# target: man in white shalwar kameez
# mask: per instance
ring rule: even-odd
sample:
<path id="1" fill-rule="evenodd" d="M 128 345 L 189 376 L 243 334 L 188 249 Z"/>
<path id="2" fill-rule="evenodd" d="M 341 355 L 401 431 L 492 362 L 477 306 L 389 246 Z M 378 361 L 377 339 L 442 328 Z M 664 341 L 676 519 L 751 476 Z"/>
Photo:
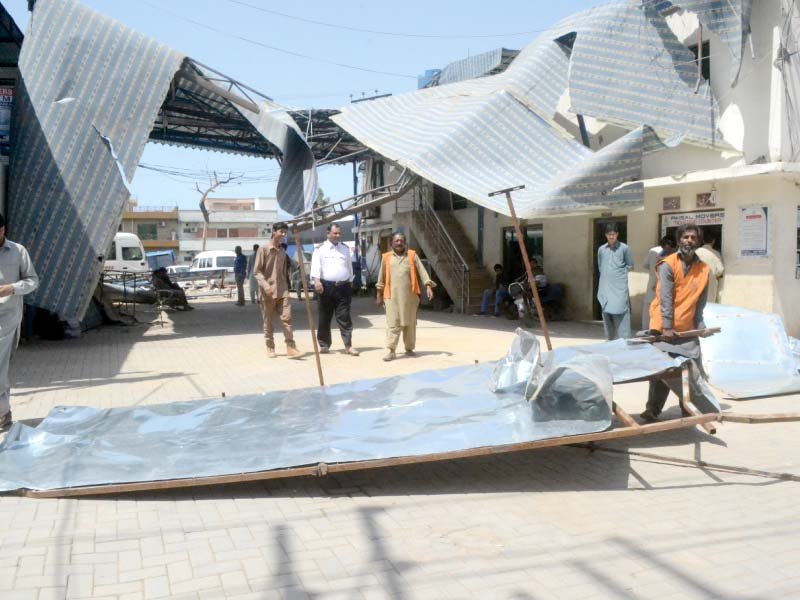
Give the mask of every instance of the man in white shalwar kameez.
<path id="1" fill-rule="evenodd" d="M 10 378 L 9 373 L 10 361 L 19 339 L 19 332 L 23 311 L 23 296 L 32 292 L 38 287 L 39 280 L 27 251 L 23 246 L 5 238 L 5 219 L 0 214 L 0 431 L 8 428 L 12 422 L 10 402 Z"/>

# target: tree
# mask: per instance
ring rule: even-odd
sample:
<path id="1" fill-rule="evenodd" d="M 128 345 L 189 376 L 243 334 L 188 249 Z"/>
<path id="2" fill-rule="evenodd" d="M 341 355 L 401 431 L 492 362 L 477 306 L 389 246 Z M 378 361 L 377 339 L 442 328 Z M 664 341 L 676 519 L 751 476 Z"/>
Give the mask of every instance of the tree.
<path id="1" fill-rule="evenodd" d="M 205 204 L 209 194 L 216 189 L 233 181 L 242 177 L 242 174 L 235 175 L 230 172 L 225 179 L 220 179 L 215 172 L 209 175 L 209 186 L 203 191 L 197 183 L 196 188 L 201 195 L 201 199 L 199 205 L 201 211 L 203 215 L 204 221 L 202 239 L 202 246 L 201 251 L 205 251 L 208 227 L 209 223 L 209 214 Z"/>
<path id="2" fill-rule="evenodd" d="M 318 188 L 317 197 L 314 203 L 314 209 L 318 209 L 331 203 L 330 197 L 326 196 L 322 188 Z"/>

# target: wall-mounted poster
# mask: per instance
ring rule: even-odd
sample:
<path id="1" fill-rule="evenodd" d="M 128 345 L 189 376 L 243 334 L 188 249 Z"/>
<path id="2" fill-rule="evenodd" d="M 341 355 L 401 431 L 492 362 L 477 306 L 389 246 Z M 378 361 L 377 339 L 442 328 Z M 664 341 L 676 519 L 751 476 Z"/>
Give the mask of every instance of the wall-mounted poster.
<path id="1" fill-rule="evenodd" d="M 14 95 L 14 87 L 6 86 L 0 87 L 0 155 L 4 156 L 8 156 L 9 152 L 11 117 L 12 107 Z"/>
<path id="2" fill-rule="evenodd" d="M 680 196 L 675 196 L 671 197 L 664 197 L 662 200 L 662 206 L 664 211 L 680 210 L 681 201 Z"/>
<path id="3" fill-rule="evenodd" d="M 739 236 L 739 257 L 765 257 L 769 256 L 769 236 L 768 207 L 758 206 L 756 207 L 748 207 L 740 209 Z"/>
<path id="4" fill-rule="evenodd" d="M 698 209 L 705 208 L 712 208 L 717 207 L 716 194 L 712 192 L 707 193 L 701 193 L 696 195 L 696 206 Z"/>

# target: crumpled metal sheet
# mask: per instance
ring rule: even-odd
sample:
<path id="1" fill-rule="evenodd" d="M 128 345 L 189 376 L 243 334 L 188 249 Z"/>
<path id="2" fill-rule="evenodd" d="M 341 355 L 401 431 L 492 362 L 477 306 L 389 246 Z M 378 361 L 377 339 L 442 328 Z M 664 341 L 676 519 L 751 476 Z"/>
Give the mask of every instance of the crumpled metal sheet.
<path id="1" fill-rule="evenodd" d="M 541 428 L 556 433 L 574 422 L 603 423 L 611 420 L 613 412 L 613 385 L 611 368 L 607 357 L 599 355 L 576 355 L 575 357 L 557 365 L 550 362 L 548 367 L 534 375 L 538 383 L 530 400 L 533 421 Z"/>
<path id="2" fill-rule="evenodd" d="M 15 94 L 9 180 L 8 229 L 14 240 L 27 246 L 40 277 L 40 287 L 25 301 L 55 313 L 63 319 L 80 319 L 88 307 L 129 193 L 128 187 L 173 80 L 187 57 L 73 0 L 37 0 L 19 58 L 20 79 Z M 300 134 L 286 122 L 287 114 L 272 107 L 254 119 L 245 108 L 242 112 L 264 136 L 285 154 L 277 191 L 283 207 L 302 212 L 316 197 L 316 179 L 311 152 Z M 202 98 L 210 103 L 231 109 L 227 100 L 206 89 Z"/>
<path id="3" fill-rule="evenodd" d="M 487 386 L 494 365 L 488 363 L 336 385 L 229 398 L 101 410 L 87 407 L 56 407 L 35 429 L 16 422 L 0 447 L 0 492 L 21 489 L 46 489 L 244 473 L 316 464 L 349 462 L 403 456 L 415 456 L 487 446 L 503 445 L 607 430 L 611 419 L 582 420 L 582 413 L 568 406 L 569 398 L 561 398 L 566 406 L 558 428 L 533 420 L 530 406 L 521 392 L 493 394 Z"/>
<path id="4" fill-rule="evenodd" d="M 517 328 L 511 347 L 505 357 L 495 363 L 490 380 L 489 387 L 492 392 L 510 390 L 518 386 L 525 386 L 531 378 L 534 369 L 540 366 L 540 345 L 535 335 L 521 328 Z"/>
<path id="5" fill-rule="evenodd" d="M 732 58 L 731 77 L 731 85 L 736 84 L 740 71 L 747 37 L 750 32 L 750 20 L 753 8 L 753 0 L 657 0 L 654 5 L 653 0 L 642 0 L 643 5 L 652 5 L 654 10 L 662 11 L 672 6 L 676 6 L 696 14 L 700 23 L 719 36 L 721 40 L 728 48 Z"/>
<path id="6" fill-rule="evenodd" d="M 318 182 L 314 155 L 305 138 L 295 122 L 283 107 L 273 102 L 261 101 L 258 114 L 240 106 L 235 107 L 264 137 L 278 148 L 282 154 L 281 172 L 276 190 L 276 194 L 280 208 L 291 215 L 297 215 L 309 211 L 316 200 L 318 188 Z"/>
<path id="7" fill-rule="evenodd" d="M 642 155 L 662 147 L 656 133 L 673 142 L 683 139 L 710 146 L 719 144 L 717 107 L 706 81 L 695 94 L 696 73 L 687 69 L 695 63 L 692 54 L 675 38 L 660 13 L 627 1 L 615 1 L 575 15 L 550 28 L 520 52 L 506 71 L 498 75 L 439 86 L 343 107 L 333 120 L 365 145 L 432 182 L 501 214 L 509 214 L 503 197 L 487 198 L 488 193 L 508 186 L 510 181 L 526 186 L 515 194 L 516 211 L 522 218 L 642 204 L 642 185 L 623 185 L 641 178 Z M 635 128 L 628 135 L 594 153 L 553 126 L 560 101 L 568 95 L 572 104 L 571 110 Z"/>
<path id="8" fill-rule="evenodd" d="M 629 2 L 612 2 L 593 9 L 593 19 L 582 19 L 572 48 L 569 75 L 569 94 L 572 110 L 577 113 L 631 126 L 648 125 L 664 138 L 681 138 L 701 144 L 714 146 L 722 142 L 717 130 L 719 111 L 708 81 L 702 80 L 698 83 L 694 54 L 678 40 L 659 11 L 648 1 L 641 7 Z"/>
<path id="9" fill-rule="evenodd" d="M 709 327 L 721 327 L 721 333 L 701 340 L 704 367 L 712 385 L 724 391 L 729 398 L 741 399 L 795 393 L 800 392 L 800 375 L 797 361 L 781 319 L 778 315 L 761 313 L 739 307 L 715 304 L 708 304 L 704 312 L 705 323 Z"/>

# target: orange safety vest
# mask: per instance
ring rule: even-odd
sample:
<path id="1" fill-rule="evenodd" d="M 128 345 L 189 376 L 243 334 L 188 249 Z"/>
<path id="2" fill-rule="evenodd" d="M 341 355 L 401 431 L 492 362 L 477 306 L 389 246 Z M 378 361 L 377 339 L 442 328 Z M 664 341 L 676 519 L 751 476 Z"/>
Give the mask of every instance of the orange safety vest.
<path id="1" fill-rule="evenodd" d="M 673 330 L 680 332 L 692 330 L 696 328 L 695 319 L 697 302 L 708 284 L 709 266 L 696 258 L 685 275 L 679 253 L 675 252 L 659 261 L 656 266 L 656 273 L 662 263 L 668 264 L 672 269 L 674 276 L 674 299 Z M 661 291 L 660 276 L 657 280 L 655 297 L 650 306 L 650 330 L 663 331 L 663 321 L 660 307 Z"/>
<path id="2" fill-rule="evenodd" d="M 383 268 L 385 276 L 385 283 L 383 291 L 383 297 L 387 299 L 391 297 L 391 267 L 390 269 L 391 258 L 394 253 L 392 250 L 383 254 Z M 409 263 L 412 292 L 419 296 L 422 295 L 418 281 L 416 266 L 416 252 L 408 248 L 407 253 Z"/>

